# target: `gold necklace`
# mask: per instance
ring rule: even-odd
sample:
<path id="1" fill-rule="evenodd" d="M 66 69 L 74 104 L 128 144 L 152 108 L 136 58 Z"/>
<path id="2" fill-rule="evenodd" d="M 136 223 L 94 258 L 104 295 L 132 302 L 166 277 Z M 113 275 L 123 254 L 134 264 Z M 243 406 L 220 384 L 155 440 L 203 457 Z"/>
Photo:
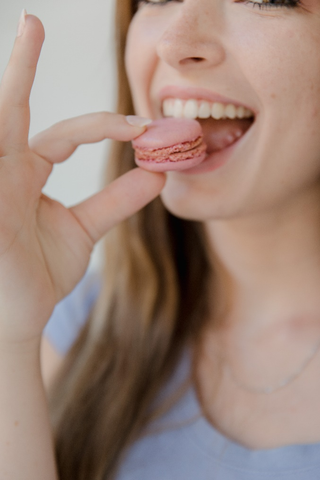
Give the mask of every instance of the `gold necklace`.
<path id="1" fill-rule="evenodd" d="M 308 366 L 314 358 L 319 350 L 320 346 L 320 339 L 307 358 L 303 363 L 299 369 L 292 374 L 281 381 L 275 386 L 261 387 L 256 387 L 248 385 L 238 380 L 234 374 L 228 362 L 225 363 L 225 367 L 230 376 L 235 384 L 239 387 L 251 393 L 261 394 L 265 394 L 269 395 L 285 387 L 289 384 L 295 381 L 300 375 Z"/>

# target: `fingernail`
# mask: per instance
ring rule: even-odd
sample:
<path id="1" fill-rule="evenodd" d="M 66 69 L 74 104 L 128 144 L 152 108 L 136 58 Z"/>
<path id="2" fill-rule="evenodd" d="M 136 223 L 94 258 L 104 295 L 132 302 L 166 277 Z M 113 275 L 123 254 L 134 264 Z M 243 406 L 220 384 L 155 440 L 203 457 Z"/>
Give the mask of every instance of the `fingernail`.
<path id="1" fill-rule="evenodd" d="M 143 127 L 144 126 L 149 125 L 152 121 L 153 120 L 144 117 L 132 115 L 128 115 L 130 116 L 126 116 L 126 119 L 129 124 L 133 126 Z"/>
<path id="2" fill-rule="evenodd" d="M 18 25 L 17 36 L 18 37 L 22 36 L 25 27 L 26 21 L 26 17 L 27 13 L 26 9 L 23 9 L 21 13 Z"/>

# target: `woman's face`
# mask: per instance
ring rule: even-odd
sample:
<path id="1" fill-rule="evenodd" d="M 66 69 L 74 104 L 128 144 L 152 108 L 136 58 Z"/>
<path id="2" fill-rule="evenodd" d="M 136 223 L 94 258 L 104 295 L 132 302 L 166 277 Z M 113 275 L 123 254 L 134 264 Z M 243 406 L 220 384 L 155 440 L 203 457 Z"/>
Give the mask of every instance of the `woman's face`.
<path id="1" fill-rule="evenodd" d="M 162 195 L 163 202 L 171 212 L 184 218 L 199 220 L 237 217 L 277 208 L 318 188 L 318 179 L 320 172 L 320 0 L 302 0 L 303 4 L 296 4 L 294 0 L 277 0 L 281 6 L 230 0 L 153 0 L 140 3 L 128 32 L 126 56 L 126 67 L 136 113 L 154 119 L 163 117 L 163 101 L 167 98 L 183 99 L 182 104 L 191 99 L 196 100 L 198 108 L 206 101 L 211 112 L 215 103 L 242 105 L 254 112 L 254 120 L 247 131 L 248 120 L 231 120 L 200 119 L 210 151 L 221 148 L 221 142 L 228 145 L 238 130 L 243 135 L 232 146 L 212 155 L 198 170 L 191 172 L 167 172 L 168 181 Z M 178 89 L 162 91 L 169 85 Z M 179 111 L 179 101 L 175 107 Z M 196 105 L 191 101 L 191 109 Z"/>

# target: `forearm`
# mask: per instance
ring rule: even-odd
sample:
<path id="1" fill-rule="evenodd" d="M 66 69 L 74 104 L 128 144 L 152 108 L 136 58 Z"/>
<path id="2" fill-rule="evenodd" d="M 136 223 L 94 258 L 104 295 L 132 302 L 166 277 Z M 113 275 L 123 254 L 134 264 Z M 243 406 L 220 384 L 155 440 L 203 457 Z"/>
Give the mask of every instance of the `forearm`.
<path id="1" fill-rule="evenodd" d="M 39 356 L 39 348 L 35 345 L 4 345 L 0 343 L 0 479 L 11 480 L 58 480 L 56 469 L 53 444 L 46 397 L 42 381 Z"/>

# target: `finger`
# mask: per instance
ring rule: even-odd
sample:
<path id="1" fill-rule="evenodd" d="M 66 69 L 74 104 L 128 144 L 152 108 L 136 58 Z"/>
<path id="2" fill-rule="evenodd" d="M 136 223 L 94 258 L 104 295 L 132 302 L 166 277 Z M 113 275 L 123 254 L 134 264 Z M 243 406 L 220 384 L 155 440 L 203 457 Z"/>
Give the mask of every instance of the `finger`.
<path id="1" fill-rule="evenodd" d="M 64 161 L 69 158 L 79 145 L 99 142 L 107 138 L 122 141 L 128 141 L 140 135 L 144 132 L 146 127 L 133 126 L 128 123 L 125 116 L 109 112 L 100 112 L 98 113 L 88 114 L 59 122 L 48 129 L 38 134 L 30 140 L 29 145 L 34 152 L 52 163 L 59 163 Z"/>
<path id="2" fill-rule="evenodd" d="M 44 39 L 44 30 L 39 18 L 27 14 L 25 21 L 25 26 L 22 35 L 16 38 L 12 53 L 7 67 L 0 85 L 0 144 L 2 150 L 10 150 L 10 148 L 21 150 L 27 146 L 30 119 L 29 104 L 29 99 L 31 90 L 34 80 L 37 64 Z"/>
<path id="3" fill-rule="evenodd" d="M 95 243 L 106 234 L 109 229 L 135 213 L 142 208 L 159 195 L 164 186 L 166 177 L 161 173 L 148 172 L 139 168 L 135 168 L 117 179 L 100 192 L 81 203 L 69 209 L 76 217 L 91 239 Z"/>

